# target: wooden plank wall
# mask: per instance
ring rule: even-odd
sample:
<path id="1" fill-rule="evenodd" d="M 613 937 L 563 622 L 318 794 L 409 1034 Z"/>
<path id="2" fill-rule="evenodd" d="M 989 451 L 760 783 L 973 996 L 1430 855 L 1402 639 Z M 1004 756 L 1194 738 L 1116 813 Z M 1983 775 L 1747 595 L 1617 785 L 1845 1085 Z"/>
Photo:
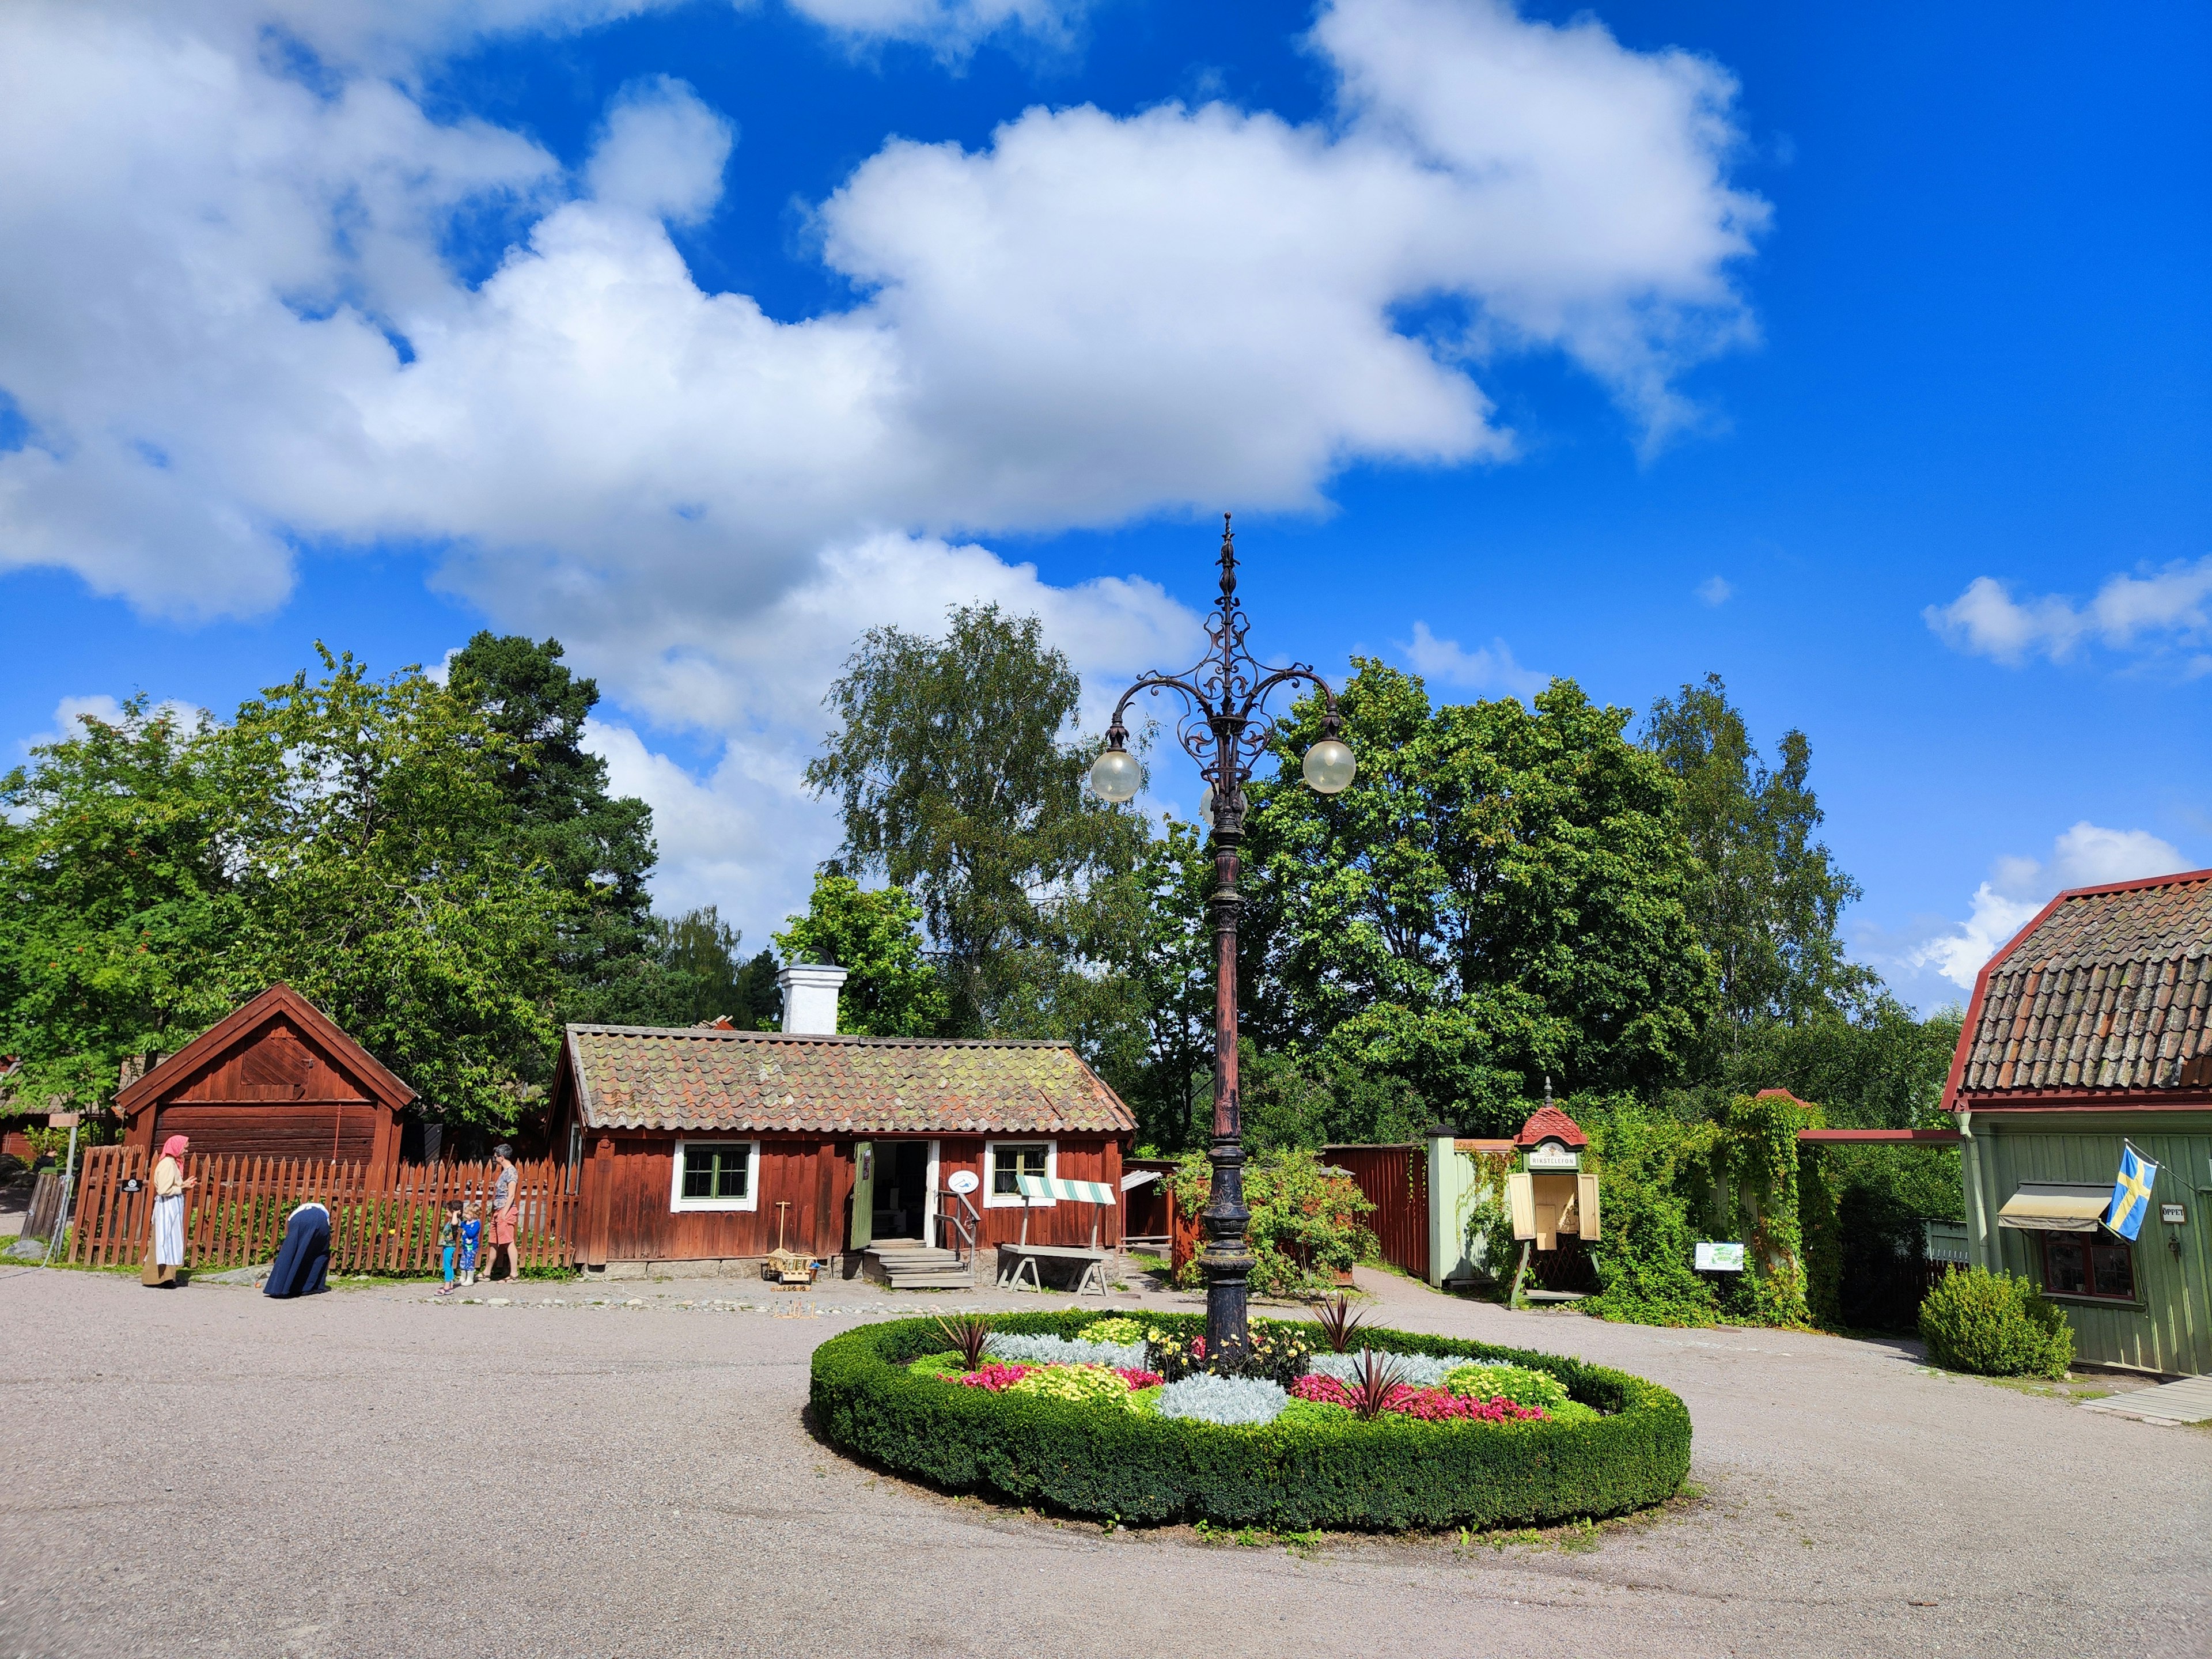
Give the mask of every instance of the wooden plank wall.
<path id="1" fill-rule="evenodd" d="M 186 1174 L 198 1182 L 187 1194 L 185 1224 L 188 1267 L 216 1269 L 260 1263 L 272 1258 L 291 1211 L 309 1198 L 325 1202 L 332 1211 L 331 1272 L 431 1275 L 440 1271 L 439 1224 L 447 1200 L 475 1201 L 487 1217 L 497 1170 L 492 1164 L 404 1165 L 380 1182 L 367 1163 L 196 1153 L 186 1159 Z M 116 1266 L 142 1261 L 150 1242 L 150 1191 L 125 1192 L 127 1181 L 147 1182 L 151 1163 L 137 1147 L 109 1145 L 85 1150 L 68 1259 L 79 1266 Z M 517 1255 L 523 1267 L 566 1267 L 575 1262 L 577 1182 L 566 1165 L 549 1161 L 519 1165 Z"/>
<path id="2" fill-rule="evenodd" d="M 763 1255 L 776 1247 L 779 1200 L 791 1204 L 783 1218 L 788 1246 L 827 1260 L 842 1253 L 849 1237 L 854 1142 L 823 1135 L 761 1135 L 759 1156 L 757 1207 L 749 1211 L 673 1211 L 671 1206 L 677 1136 L 624 1132 L 587 1135 L 581 1201 L 584 1217 L 579 1259 L 597 1267 L 609 1261 L 740 1259 Z M 982 1205 L 984 1137 L 939 1137 L 939 1192 L 955 1172 L 966 1169 L 978 1177 L 979 1190 L 969 1200 L 981 1214 L 979 1249 L 1022 1237 L 1022 1207 Z M 1096 1221 L 1102 1245 L 1118 1246 L 1121 1237 L 1121 1206 L 1063 1203 L 1031 1211 L 1028 1236 L 1031 1243 L 1088 1245 Z M 1055 1136 L 1060 1176 L 1118 1186 L 1122 1166 L 1119 1142 L 1108 1137 Z M 941 1222 L 933 1243 L 950 1248 L 958 1240 Z M 906 1138 L 875 1137 L 878 1152 Z"/>
<path id="3" fill-rule="evenodd" d="M 1346 1170 L 1376 1208 L 1364 1218 L 1364 1224 L 1376 1237 L 1383 1260 L 1419 1279 L 1426 1279 L 1430 1267 L 1430 1214 L 1426 1146 L 1421 1143 L 1385 1146 L 1332 1146 L 1321 1150 L 1322 1164 Z"/>

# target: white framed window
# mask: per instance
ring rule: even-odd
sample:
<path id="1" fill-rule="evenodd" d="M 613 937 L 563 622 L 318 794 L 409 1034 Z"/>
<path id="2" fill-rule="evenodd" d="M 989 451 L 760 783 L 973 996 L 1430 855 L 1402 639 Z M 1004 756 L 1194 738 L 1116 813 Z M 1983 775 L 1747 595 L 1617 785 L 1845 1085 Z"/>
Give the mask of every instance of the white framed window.
<path id="1" fill-rule="evenodd" d="M 676 1144 L 671 1207 L 675 1212 L 749 1212 L 757 1209 L 759 1147 L 758 1140 L 679 1139 Z"/>
<path id="2" fill-rule="evenodd" d="M 983 1195 L 985 1207 L 1019 1206 L 1024 1203 L 1018 1179 L 1021 1174 L 1057 1178 L 1057 1142 L 1045 1139 L 1010 1140 L 986 1141 Z"/>

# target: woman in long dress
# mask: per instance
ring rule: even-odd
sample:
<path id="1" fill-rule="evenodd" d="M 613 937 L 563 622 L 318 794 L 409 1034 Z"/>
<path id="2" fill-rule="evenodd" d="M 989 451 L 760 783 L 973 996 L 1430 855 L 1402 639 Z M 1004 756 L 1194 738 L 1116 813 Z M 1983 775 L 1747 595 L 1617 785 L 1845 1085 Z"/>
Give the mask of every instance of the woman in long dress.
<path id="1" fill-rule="evenodd" d="M 178 1283 L 178 1268 L 185 1263 L 184 1224 L 185 1192 L 197 1180 L 185 1176 L 183 1161 L 188 1149 L 188 1138 L 173 1134 L 165 1141 L 153 1173 L 152 1238 L 142 1275 L 143 1285 L 173 1289 Z"/>
<path id="2" fill-rule="evenodd" d="M 265 1296 L 285 1298 L 320 1293 L 327 1290 L 326 1279 L 331 1236 L 331 1218 L 328 1206 L 319 1200 L 308 1200 L 295 1209 L 289 1218 L 286 1231 L 263 1289 Z"/>

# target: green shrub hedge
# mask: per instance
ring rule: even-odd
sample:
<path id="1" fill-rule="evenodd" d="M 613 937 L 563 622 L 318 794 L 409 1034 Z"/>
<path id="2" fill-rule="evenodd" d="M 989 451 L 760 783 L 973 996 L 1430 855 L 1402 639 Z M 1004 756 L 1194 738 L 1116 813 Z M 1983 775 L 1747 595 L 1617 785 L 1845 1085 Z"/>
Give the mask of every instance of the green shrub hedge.
<path id="1" fill-rule="evenodd" d="M 1688 1469 L 1692 1427 L 1680 1398 L 1632 1375 L 1552 1356 L 1389 1329 L 1363 1333 L 1371 1343 L 1398 1352 L 1513 1363 L 1549 1371 L 1579 1401 L 1607 1414 L 1580 1424 L 1548 1421 L 1476 1427 L 1398 1419 L 1280 1420 L 1261 1428 L 1233 1428 L 966 1389 L 908 1373 L 905 1363 L 945 1346 L 935 1320 L 922 1318 L 868 1325 L 823 1342 L 812 1357 L 811 1407 L 817 1433 L 847 1454 L 946 1490 L 982 1492 L 1009 1503 L 1125 1523 L 1194 1521 L 1285 1530 L 1484 1528 L 1616 1514 L 1657 1504 L 1677 1491 Z M 1074 1337 L 1095 1313 L 1001 1316 L 996 1329 Z M 1200 1328 L 1189 1316 L 1150 1321 L 1161 1328 Z"/>
<path id="2" fill-rule="evenodd" d="M 2006 1273 L 1992 1273 L 1978 1266 L 1945 1273 L 1925 1295 L 1918 1316 L 1918 1328 L 1932 1360 L 1945 1368 L 1982 1375 L 2064 1377 L 2074 1354 L 2074 1333 L 2058 1308 L 2045 1297 L 2031 1280 Z"/>

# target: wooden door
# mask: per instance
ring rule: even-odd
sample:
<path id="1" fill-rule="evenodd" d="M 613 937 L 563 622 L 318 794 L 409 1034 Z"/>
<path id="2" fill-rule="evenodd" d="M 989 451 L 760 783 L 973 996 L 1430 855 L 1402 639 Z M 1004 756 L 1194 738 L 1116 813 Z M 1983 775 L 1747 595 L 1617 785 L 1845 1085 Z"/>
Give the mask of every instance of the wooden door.
<path id="1" fill-rule="evenodd" d="M 855 1141 L 854 1150 L 855 1175 L 852 1201 L 849 1248 L 856 1251 L 866 1249 L 872 1242 L 874 1164 L 872 1141 Z"/>

